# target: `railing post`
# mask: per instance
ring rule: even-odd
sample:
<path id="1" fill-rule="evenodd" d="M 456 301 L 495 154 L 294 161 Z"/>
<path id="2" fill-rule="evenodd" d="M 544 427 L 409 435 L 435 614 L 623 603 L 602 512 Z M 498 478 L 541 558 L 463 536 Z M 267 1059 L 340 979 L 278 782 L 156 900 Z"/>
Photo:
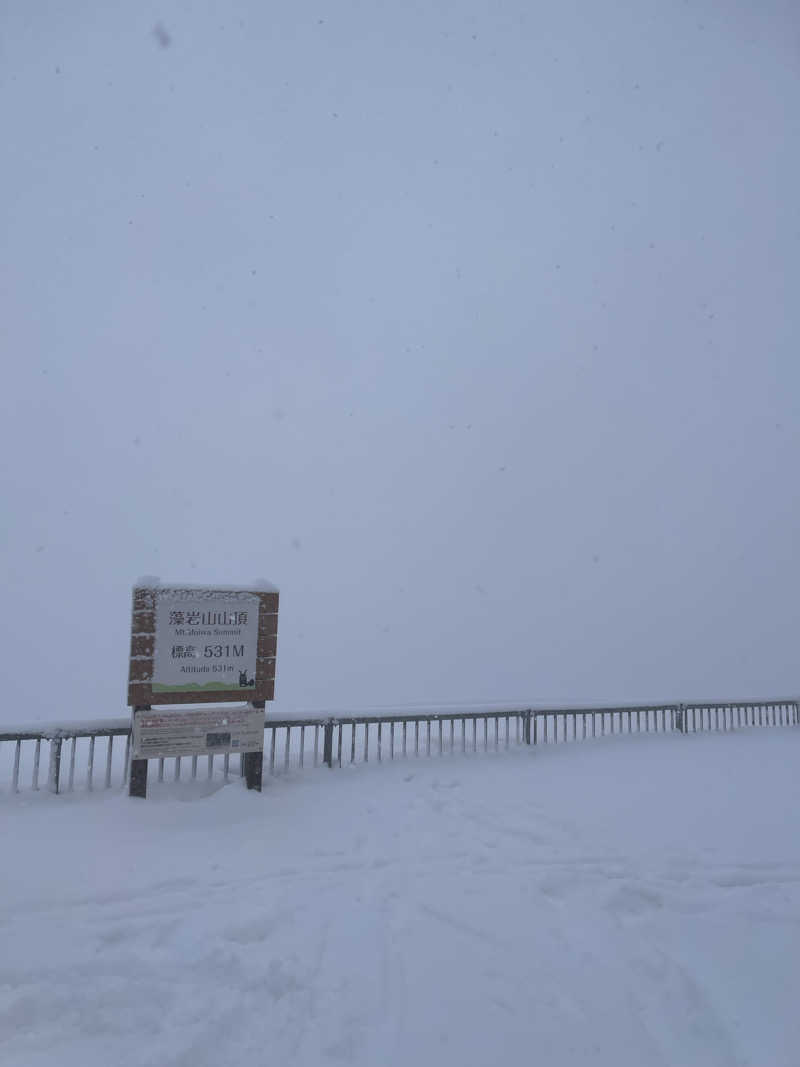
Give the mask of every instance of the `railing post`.
<path id="1" fill-rule="evenodd" d="M 59 793 L 62 738 L 58 736 L 50 739 L 50 752 L 48 778 L 48 788 L 50 792 L 57 794 Z"/>
<path id="2" fill-rule="evenodd" d="M 326 719 L 324 726 L 323 755 L 323 761 L 328 767 L 333 768 L 333 741 L 334 719 Z"/>
<path id="3" fill-rule="evenodd" d="M 685 734 L 687 731 L 686 710 L 685 705 L 681 703 L 677 706 L 676 713 L 676 727 L 677 731 Z"/>
<path id="4" fill-rule="evenodd" d="M 531 743 L 531 724 L 532 712 L 530 709 L 525 712 L 523 735 L 524 742 L 530 745 Z"/>

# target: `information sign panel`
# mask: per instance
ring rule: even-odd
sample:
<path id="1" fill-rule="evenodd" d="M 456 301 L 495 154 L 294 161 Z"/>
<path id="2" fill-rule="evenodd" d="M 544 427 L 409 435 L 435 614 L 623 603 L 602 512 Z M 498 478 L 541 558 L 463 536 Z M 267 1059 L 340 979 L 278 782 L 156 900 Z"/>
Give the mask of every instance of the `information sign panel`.
<path id="1" fill-rule="evenodd" d="M 154 583 L 134 588 L 128 702 L 132 706 L 170 704 L 235 702 L 273 699 L 277 637 L 278 591 L 274 589 L 250 589 L 235 587 L 172 587 Z"/>
<path id="2" fill-rule="evenodd" d="M 156 601 L 155 624 L 155 644 L 152 683 L 153 695 L 172 692 L 187 693 L 219 691 L 237 688 L 243 690 L 242 699 L 247 699 L 247 691 L 255 687 L 259 602 L 257 597 L 239 594 L 237 598 L 229 597 L 212 600 L 190 599 L 177 596 L 157 596 Z"/>
<path id="3" fill-rule="evenodd" d="M 132 744 L 132 759 L 165 758 L 183 756 L 254 752 L 263 750 L 264 724 L 264 709 L 245 706 L 221 706 L 189 710 L 177 709 L 150 709 L 136 712 L 133 717 Z"/>

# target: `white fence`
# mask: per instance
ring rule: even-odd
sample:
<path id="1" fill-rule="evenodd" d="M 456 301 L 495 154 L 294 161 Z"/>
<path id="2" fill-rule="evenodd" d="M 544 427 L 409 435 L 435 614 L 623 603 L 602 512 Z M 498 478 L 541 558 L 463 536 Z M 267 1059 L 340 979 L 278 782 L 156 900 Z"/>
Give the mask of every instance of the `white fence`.
<path id="1" fill-rule="evenodd" d="M 800 706 L 795 698 L 751 701 L 680 703 L 610 707 L 551 708 L 450 709 L 433 713 L 416 712 L 375 715 L 331 716 L 284 720 L 265 719 L 264 774 L 269 777 L 320 765 L 332 767 L 361 763 L 498 751 L 522 744 L 576 743 L 607 735 L 639 733 L 689 733 L 800 724 Z M 130 759 L 130 722 L 129 718 L 11 729 L 0 726 L 0 796 L 46 788 L 55 793 L 117 789 L 126 783 Z M 240 758 L 219 755 L 155 761 L 158 781 L 225 778 L 241 773 Z"/>

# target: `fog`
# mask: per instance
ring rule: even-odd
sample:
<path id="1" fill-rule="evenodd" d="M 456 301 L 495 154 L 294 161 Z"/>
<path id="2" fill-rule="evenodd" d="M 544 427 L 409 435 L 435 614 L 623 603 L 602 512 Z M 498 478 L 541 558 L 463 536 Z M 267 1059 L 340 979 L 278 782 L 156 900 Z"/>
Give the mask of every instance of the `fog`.
<path id="1" fill-rule="evenodd" d="M 2 448 L 2 720 L 124 714 L 132 584 L 144 573 L 169 582 L 246 583 L 263 575 L 281 588 L 276 710 L 458 701 L 595 701 L 797 694 L 800 395 L 800 16 L 793 0 L 616 0 L 390 3 L 35 3 L 0 0 Z"/>

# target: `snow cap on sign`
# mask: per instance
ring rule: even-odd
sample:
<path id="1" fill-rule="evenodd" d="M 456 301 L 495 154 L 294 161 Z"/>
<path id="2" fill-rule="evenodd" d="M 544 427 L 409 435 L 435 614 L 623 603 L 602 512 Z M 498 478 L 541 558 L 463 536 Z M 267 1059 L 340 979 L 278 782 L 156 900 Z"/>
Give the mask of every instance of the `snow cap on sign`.
<path id="1" fill-rule="evenodd" d="M 252 587 L 254 591 L 265 592 L 279 592 L 278 588 L 275 584 L 264 578 L 256 578 Z"/>
<path id="2" fill-rule="evenodd" d="M 271 592 L 278 593 L 279 589 L 275 584 L 264 578 L 260 578 L 248 585 L 180 582 L 173 582 L 164 588 L 172 588 L 184 591 L 196 590 L 201 591 L 212 589 L 221 592 Z M 159 577 L 151 576 L 143 576 L 135 583 L 134 588 L 146 588 L 150 589 L 162 587 L 163 583 Z"/>

